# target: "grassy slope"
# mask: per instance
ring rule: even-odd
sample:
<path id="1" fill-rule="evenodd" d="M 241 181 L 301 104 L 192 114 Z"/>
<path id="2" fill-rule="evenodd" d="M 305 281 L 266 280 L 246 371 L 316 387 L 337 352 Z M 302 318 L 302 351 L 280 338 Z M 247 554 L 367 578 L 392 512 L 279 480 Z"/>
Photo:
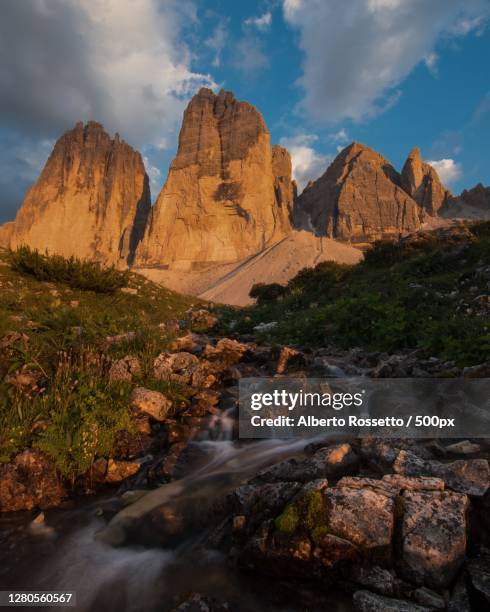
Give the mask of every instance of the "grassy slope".
<path id="1" fill-rule="evenodd" d="M 23 275 L 11 269 L 7 252 L 0 250 L 0 340 L 8 332 L 19 331 L 28 337 L 10 347 L 0 349 L 0 461 L 7 461 L 17 452 L 29 446 L 39 446 L 54 458 L 59 469 L 67 476 L 73 478 L 87 469 L 95 456 L 109 455 L 117 430 L 130 428 L 128 413 L 128 397 L 132 387 L 139 384 L 177 394 L 179 390 L 164 388 L 165 384 L 152 381 L 148 374 L 153 358 L 163 350 L 176 332 L 164 325 L 169 321 L 182 319 L 186 310 L 199 304 L 198 300 L 169 291 L 135 274 L 129 276 L 129 286 L 136 294 L 121 289 L 109 294 L 73 289 L 62 283 L 40 282 L 30 275 Z M 138 356 L 143 370 L 133 383 L 109 384 L 107 378 L 107 359 L 114 359 L 129 354 Z M 40 380 L 37 385 L 24 384 L 14 373 L 27 370 Z M 106 337 L 136 331 L 136 337 L 107 346 Z"/>
<path id="2" fill-rule="evenodd" d="M 224 308 L 223 327 L 249 334 L 258 323 L 276 321 L 277 325 L 270 331 L 259 334 L 263 340 L 313 346 L 335 344 L 344 348 L 359 346 L 374 350 L 389 351 L 422 348 L 427 354 L 455 360 L 460 365 L 469 365 L 488 360 L 490 353 L 490 323 L 487 310 L 475 297 L 488 296 L 490 287 L 490 223 L 473 225 L 468 239 L 463 230 L 452 235 L 428 234 L 425 239 L 394 244 L 378 244 L 367 256 L 365 261 L 355 266 L 343 266 L 332 263 L 321 264 L 315 268 L 303 271 L 290 281 L 285 291 L 277 287 L 263 290 L 266 294 L 262 304 L 241 310 Z M 274 297 L 278 290 L 282 295 Z"/>

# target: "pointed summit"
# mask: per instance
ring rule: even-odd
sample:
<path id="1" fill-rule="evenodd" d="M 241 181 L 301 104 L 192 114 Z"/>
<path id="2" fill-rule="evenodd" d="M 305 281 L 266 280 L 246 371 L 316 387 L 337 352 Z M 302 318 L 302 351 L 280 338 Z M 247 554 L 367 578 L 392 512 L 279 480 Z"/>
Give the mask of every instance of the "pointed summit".
<path id="1" fill-rule="evenodd" d="M 149 210 L 151 205 L 148 178 L 146 174 L 141 155 L 117 137 L 113 141 L 101 124 L 91 121 L 84 125 L 81 121 L 59 138 L 38 179 L 27 195 L 10 230 L 9 242 L 12 249 L 24 244 L 49 253 L 97 260 L 107 264 L 124 266 L 131 261 L 137 242 L 141 239 Z"/>
<path id="2" fill-rule="evenodd" d="M 177 154 L 171 165 L 168 177 L 153 209 L 144 239 L 137 252 L 136 264 L 142 266 L 153 265 L 182 270 L 197 268 L 211 264 L 237 262 L 264 249 L 267 245 L 284 237 L 290 230 L 290 212 L 292 208 L 292 187 L 289 155 L 276 153 L 274 163 L 268 132 L 261 114 L 250 104 L 236 100 L 233 93 L 221 90 L 217 96 L 210 89 L 202 88 L 191 100 L 184 113 Z"/>
<path id="3" fill-rule="evenodd" d="M 423 162 L 420 149 L 415 146 L 411 151 L 403 167 L 401 175 L 401 185 L 406 192 L 413 197 L 418 204 L 431 215 L 436 215 L 438 211 L 449 198 L 451 194 L 443 185 L 440 180 L 436 170 L 429 164 Z"/>
<path id="4" fill-rule="evenodd" d="M 392 235 L 397 235 L 415 230 L 420 226 L 420 211 L 417 203 L 400 188 L 400 175 L 386 159 L 374 150 L 360 143 L 354 142 L 342 150 L 320 178 L 307 187 L 297 199 L 295 205 L 295 224 L 306 228 L 310 227 L 319 235 L 357 243 L 364 243 Z"/>

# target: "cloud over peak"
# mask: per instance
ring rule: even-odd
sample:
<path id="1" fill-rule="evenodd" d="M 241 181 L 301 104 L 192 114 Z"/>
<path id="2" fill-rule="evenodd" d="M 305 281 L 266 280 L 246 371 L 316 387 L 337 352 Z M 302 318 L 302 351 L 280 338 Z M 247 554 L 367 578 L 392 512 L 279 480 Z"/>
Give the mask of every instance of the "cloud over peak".
<path id="1" fill-rule="evenodd" d="M 303 109 L 314 119 L 332 123 L 345 119 L 361 120 L 390 108 L 394 90 L 419 63 L 435 57 L 434 49 L 442 36 L 463 36 L 473 31 L 480 31 L 490 13 L 489 3 L 484 0 L 467 0 L 464 4 L 458 0 L 357 0 L 326 2 L 322 0 L 283 0 L 283 12 L 286 22 L 299 31 L 299 43 L 304 55 L 302 71 L 299 84 L 303 89 Z"/>

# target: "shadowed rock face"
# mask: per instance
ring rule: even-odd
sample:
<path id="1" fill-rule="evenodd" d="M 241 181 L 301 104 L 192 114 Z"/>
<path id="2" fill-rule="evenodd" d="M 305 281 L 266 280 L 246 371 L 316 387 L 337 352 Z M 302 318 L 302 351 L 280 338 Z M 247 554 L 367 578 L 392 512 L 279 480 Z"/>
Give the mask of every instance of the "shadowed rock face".
<path id="1" fill-rule="evenodd" d="M 451 197 L 451 193 L 443 186 L 435 169 L 429 164 L 423 162 L 418 148 L 413 148 L 403 167 L 401 175 L 401 185 L 410 196 L 426 211 L 431 215 L 436 215 L 440 209 L 447 201 Z"/>
<path id="2" fill-rule="evenodd" d="M 318 180 L 308 185 L 295 202 L 295 222 L 298 226 L 312 229 L 319 235 L 323 235 L 340 240 L 361 243 L 413 231 L 420 227 L 421 222 L 419 206 L 400 186 L 400 176 L 387 160 L 373 150 L 359 143 L 352 143 L 341 152 Z"/>
<path id="3" fill-rule="evenodd" d="M 184 114 L 177 155 L 171 165 L 168 178 L 153 209 L 143 242 L 138 247 L 136 263 L 140 265 L 162 265 L 169 268 L 186 270 L 205 264 L 238 261 L 261 250 L 270 243 L 284 237 L 290 230 L 289 219 L 293 196 L 289 155 L 283 149 L 277 148 L 273 159 L 268 132 L 261 114 L 250 104 L 237 101 L 231 92 L 222 91 L 216 96 L 211 90 L 203 88 L 190 102 Z"/>
<path id="4" fill-rule="evenodd" d="M 40 250 L 58 254 L 98 260 L 104 263 L 123 266 L 131 262 L 137 244 L 142 237 L 151 204 L 148 178 L 140 155 L 116 135 L 112 140 L 99 123 L 89 122 L 85 126 L 80 122 L 58 140 L 40 176 L 28 193 L 12 227 L 10 235 L 10 244 L 12 248 L 25 244 Z"/>

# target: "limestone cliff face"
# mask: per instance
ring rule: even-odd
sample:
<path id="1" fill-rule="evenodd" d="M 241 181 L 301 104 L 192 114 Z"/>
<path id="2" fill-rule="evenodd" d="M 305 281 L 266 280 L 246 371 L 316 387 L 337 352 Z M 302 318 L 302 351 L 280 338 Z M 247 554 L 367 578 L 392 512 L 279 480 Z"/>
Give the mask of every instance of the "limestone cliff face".
<path id="1" fill-rule="evenodd" d="M 290 154 L 285 148 L 275 144 L 272 148 L 272 166 L 274 178 L 274 188 L 276 201 L 281 210 L 284 225 L 292 222 L 294 201 L 297 194 L 296 182 L 292 178 L 292 166 Z"/>
<path id="2" fill-rule="evenodd" d="M 124 266 L 131 261 L 137 244 L 142 237 L 151 205 L 149 183 L 140 154 L 134 150 L 117 135 L 112 140 L 99 123 L 89 122 L 85 126 L 80 122 L 58 140 L 40 176 L 28 193 L 13 225 L 9 241 L 12 248 L 26 244 L 41 251 L 101 261 L 105 264 Z"/>
<path id="3" fill-rule="evenodd" d="M 397 235 L 416 230 L 421 225 L 421 216 L 419 206 L 400 186 L 400 176 L 387 160 L 373 150 L 359 143 L 352 143 L 341 152 L 318 180 L 309 184 L 297 199 L 295 205 L 295 221 L 298 226 L 312 229 L 319 235 L 355 243 L 364 243 L 392 235 Z"/>
<path id="4" fill-rule="evenodd" d="M 443 186 L 435 169 L 429 164 L 422 161 L 420 150 L 415 147 L 410 153 L 404 165 L 401 175 L 401 184 L 403 188 L 427 213 L 433 216 L 437 214 L 439 210 L 447 201 L 451 197 L 451 193 Z"/>
<path id="5" fill-rule="evenodd" d="M 10 237 L 12 232 L 13 226 L 13 222 L 8 222 L 0 226 L 0 247 L 7 248 L 10 243 Z"/>
<path id="6" fill-rule="evenodd" d="M 184 270 L 214 263 L 235 262 L 259 251 L 273 241 L 280 239 L 290 231 L 289 213 L 292 203 L 292 187 L 287 185 L 290 180 L 290 167 L 285 153 L 276 152 L 275 174 L 269 135 L 262 117 L 258 111 L 248 103 L 237 101 L 231 92 L 222 91 L 216 96 L 211 90 L 203 88 L 190 102 L 184 114 L 177 155 L 171 165 L 167 180 L 152 211 L 144 238 L 137 251 L 136 260 L 137 265 L 155 265 Z"/>

